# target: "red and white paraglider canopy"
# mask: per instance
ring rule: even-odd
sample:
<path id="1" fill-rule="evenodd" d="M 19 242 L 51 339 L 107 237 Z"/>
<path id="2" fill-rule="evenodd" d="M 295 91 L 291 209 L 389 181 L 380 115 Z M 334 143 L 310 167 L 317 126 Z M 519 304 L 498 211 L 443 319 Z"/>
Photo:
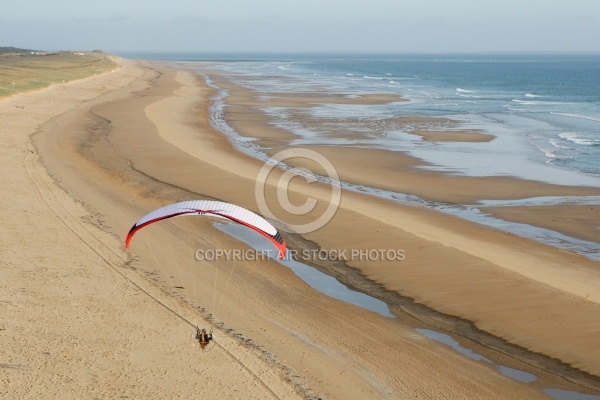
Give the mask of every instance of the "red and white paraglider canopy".
<path id="1" fill-rule="evenodd" d="M 277 247 L 279 254 L 279 259 L 283 259 L 286 253 L 286 245 L 281 235 L 276 228 L 263 218 L 249 210 L 233 204 L 218 201 L 200 200 L 186 201 L 173 204 L 157 209 L 146 215 L 136 222 L 130 230 L 125 241 L 126 248 L 129 248 L 130 242 L 133 236 L 136 232 L 144 227 L 156 222 L 173 217 L 187 215 L 203 215 L 224 218 L 241 224 L 259 233 L 268 239 Z"/>

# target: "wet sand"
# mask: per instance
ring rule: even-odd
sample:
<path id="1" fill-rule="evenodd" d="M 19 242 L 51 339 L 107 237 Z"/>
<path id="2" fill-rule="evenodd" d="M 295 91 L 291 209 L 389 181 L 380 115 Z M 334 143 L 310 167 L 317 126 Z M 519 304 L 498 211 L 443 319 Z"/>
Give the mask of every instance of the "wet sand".
<path id="1" fill-rule="evenodd" d="M 430 141 L 435 142 L 439 141 L 458 142 L 488 142 L 493 140 L 495 136 L 477 131 L 438 131 L 416 130 L 409 133 L 420 136 L 426 141 Z"/>
<path id="2" fill-rule="evenodd" d="M 396 318 L 391 319 L 320 294 L 280 264 L 272 261 L 195 261 L 195 249 L 246 248 L 244 244 L 213 228 L 209 219 L 175 219 L 136 235 L 130 254 L 124 252 L 122 241 L 131 224 L 147 211 L 172 201 L 203 197 L 227 201 L 258 211 L 254 194 L 256 177 L 263 163 L 235 151 L 225 138 L 208 124 L 208 100 L 213 93 L 196 75 L 155 65 L 123 61 L 117 78 L 106 75 L 86 81 L 95 91 L 53 111 L 55 118 L 39 117 L 19 137 L 3 132 L 2 143 L 16 142 L 20 146 L 3 181 L 30 201 L 5 193 L 13 208 L 4 212 L 3 239 L 17 249 L 25 246 L 16 237 L 33 237 L 41 252 L 3 256 L 12 261 L 5 292 L 9 296 L 40 296 L 40 303 L 9 302 L 10 331 L 0 333 L 4 349 L 25 333 L 39 339 L 9 352 L 5 369 L 13 391 L 27 380 L 34 383 L 28 394 L 43 392 L 49 368 L 71 376 L 72 393 L 90 390 L 89 378 L 107 393 L 121 393 L 135 381 L 132 396 L 178 393 L 253 397 L 394 398 L 548 398 L 542 391 L 548 387 L 599 394 L 600 359 L 595 341 L 599 331 L 598 262 L 421 208 L 404 206 L 360 193 L 343 192 L 341 204 L 333 219 L 322 230 L 302 235 L 284 233 L 291 249 L 402 249 L 407 258 L 396 262 L 363 260 L 317 262 L 315 266 L 387 302 Z M 414 331 L 419 327 L 453 334 L 461 343 L 502 364 L 538 376 L 537 382 L 526 384 L 502 375 L 493 366 L 467 357 Z M 263 117 L 244 104 L 236 104 L 236 91 L 232 91 L 227 119 L 241 133 L 258 128 L 283 145 L 289 133 L 266 130 Z M 365 177 L 371 184 L 378 175 L 394 180 L 398 173 L 427 176 L 409 165 L 418 161 L 402 157 L 403 166 L 389 169 L 379 162 L 384 152 L 361 154 L 377 171 Z M 345 180 L 364 177 L 348 161 L 359 154 L 317 148 L 332 161 Z M 218 341 L 213 351 L 200 353 L 191 337 L 194 324 L 215 325 Z M 290 189 L 292 199 L 329 199 L 329 185 L 296 183 Z M 587 193 L 590 189 L 536 186 L 512 180 L 505 185 L 534 193 L 564 191 Z M 14 209 L 27 213 L 35 204 L 36 218 L 43 218 L 46 229 L 24 228 Z M 93 347 L 83 342 L 68 353 L 65 338 L 82 336 L 96 326 L 98 338 Z M 58 291 L 46 282 L 66 285 L 70 289 L 48 307 L 59 313 L 55 316 L 40 304 Z M 275 203 L 277 170 L 265 189 L 276 215 L 286 216 L 284 210 Z M 440 187 L 430 189 L 433 197 L 446 198 L 447 176 L 430 173 Z M 43 179 L 31 178 L 27 190 L 9 176 L 36 170 Z M 66 311 L 80 297 L 98 308 L 79 314 Z M 206 362 L 223 366 L 204 381 L 196 379 Z M 39 282 L 21 274 L 27 264 L 39 274 Z M 483 190 L 474 180 L 467 183 L 474 199 Z M 40 104 L 50 98 L 66 102 L 51 92 L 40 92 Z M 27 150 L 28 136 L 40 127 L 34 146 Z M 97 352 L 102 351 L 105 368 L 94 368 Z M 322 201 L 311 214 L 296 219 L 312 218 L 326 207 Z M 45 359 L 44 346 L 63 358 Z M 34 380 L 25 376 L 21 367 L 32 365 Z M 49 335 L 61 339 L 43 346 L 41 341 Z M 59 394 L 59 378 L 48 384 Z M 13 111 L 12 98 L 0 104 Z M 18 313 L 26 313 L 28 320 L 16 321 Z M 56 223 L 68 232 L 57 236 Z M 65 324 L 51 324 L 65 314 Z M 498 198 L 515 196 L 498 190 Z M 24 321 L 40 320 L 36 328 Z M 416 182 L 410 189 L 423 191 Z M 32 165 L 24 169 L 23 157 Z M 127 346 L 117 343 L 125 336 Z M 124 378 L 111 380 L 115 373 Z"/>
<path id="3" fill-rule="evenodd" d="M 562 233 L 568 236 L 588 241 L 592 243 L 600 243 L 600 207 L 591 205 L 563 205 L 559 206 L 542 206 L 512 207 L 483 207 L 482 211 L 505 220 L 529 224 Z"/>

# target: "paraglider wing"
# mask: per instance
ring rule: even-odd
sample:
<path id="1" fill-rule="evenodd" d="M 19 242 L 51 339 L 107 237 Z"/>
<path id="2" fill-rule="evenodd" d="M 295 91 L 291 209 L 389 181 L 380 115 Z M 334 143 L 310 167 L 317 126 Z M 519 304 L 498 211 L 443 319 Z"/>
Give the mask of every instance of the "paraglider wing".
<path id="1" fill-rule="evenodd" d="M 133 236 L 136 232 L 144 227 L 156 222 L 173 217 L 185 215 L 208 215 L 216 217 L 223 218 L 236 222 L 256 231 L 271 241 L 277 248 L 279 252 L 279 260 L 284 258 L 286 251 L 286 245 L 281 235 L 276 228 L 263 218 L 249 210 L 233 204 L 218 201 L 200 200 L 186 201 L 168 205 L 151 212 L 143 217 L 133 225 L 128 234 L 125 243 L 128 249 Z"/>

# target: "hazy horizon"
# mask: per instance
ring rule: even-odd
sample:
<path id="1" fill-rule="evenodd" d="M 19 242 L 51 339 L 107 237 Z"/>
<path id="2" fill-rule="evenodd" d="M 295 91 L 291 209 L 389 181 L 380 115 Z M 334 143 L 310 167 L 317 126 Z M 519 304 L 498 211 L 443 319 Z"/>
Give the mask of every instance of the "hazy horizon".
<path id="1" fill-rule="evenodd" d="M 292 1 L 258 0 L 251 3 L 235 0 L 197 2 L 190 0 L 174 0 L 168 3 L 138 0 L 122 1 L 108 0 L 94 4 L 85 4 L 71 0 L 64 0 L 57 4 L 38 0 L 26 0 L 8 5 L 0 18 L 0 45 L 39 50 L 101 50 L 111 52 L 155 51 L 218 52 L 456 52 L 600 52 L 600 43 L 597 39 L 600 22 L 600 0 L 574 0 L 570 2 L 531 0 L 526 1 L 456 0 L 450 3 L 428 0 L 417 3 L 398 0 L 374 0 L 368 3 L 354 0 L 324 0 L 318 3 Z"/>

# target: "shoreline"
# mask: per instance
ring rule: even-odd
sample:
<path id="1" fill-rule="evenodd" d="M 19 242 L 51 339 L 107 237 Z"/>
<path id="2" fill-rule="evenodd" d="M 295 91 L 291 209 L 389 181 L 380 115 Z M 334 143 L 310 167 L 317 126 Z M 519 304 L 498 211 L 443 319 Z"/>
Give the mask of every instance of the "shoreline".
<path id="1" fill-rule="evenodd" d="M 560 203 L 560 198 L 600 195 L 600 188 L 592 186 L 561 185 L 509 176 L 471 176 L 432 170 L 433 165 L 407 152 L 374 148 L 308 144 L 301 147 L 316 151 L 325 156 L 339 171 L 341 181 L 353 186 L 360 192 L 372 190 L 374 196 L 397 199 L 402 203 L 419 207 L 424 206 L 454 215 L 473 221 L 465 212 L 472 214 L 471 209 L 478 209 L 482 217 L 477 218 L 479 224 L 486 213 L 506 221 L 558 232 L 566 237 L 540 242 L 545 244 L 560 243 L 565 239 L 574 238 L 575 242 L 558 248 L 571 250 L 580 249 L 579 254 L 590 254 L 594 243 L 600 244 L 600 218 L 598 212 L 586 213 L 585 208 Z M 280 128 L 275 128 L 268 115 L 260 111 L 255 107 L 268 106 L 310 109 L 314 103 L 314 96 L 303 94 L 294 101 L 290 101 L 291 94 L 278 95 L 271 93 L 264 96 L 228 82 L 226 73 L 211 71 L 210 65 L 205 75 L 210 77 L 212 85 L 217 84 L 231 93 L 231 100 L 224 115 L 219 117 L 227 121 L 227 130 L 232 129 L 237 133 L 227 135 L 233 143 L 239 135 L 243 147 L 246 138 L 254 139 L 264 150 L 248 149 L 238 146 L 238 150 L 261 159 L 271 157 L 287 146 L 295 146 L 297 136 Z M 495 136 L 481 131 L 455 131 L 415 130 L 408 133 L 423 136 L 425 141 L 461 142 L 475 143 L 493 141 Z M 556 204 L 544 208 L 549 213 L 533 212 L 536 207 L 498 207 L 478 205 L 480 201 L 533 199 L 538 197 L 556 198 Z M 444 118 L 403 116 L 396 118 L 406 124 L 437 125 L 450 125 L 454 122 Z M 320 103 L 336 104 L 342 94 L 321 97 Z M 312 168 L 316 167 L 300 160 L 291 163 L 290 167 Z M 507 231 L 490 220 L 486 226 Z M 383 97 L 381 101 L 392 102 L 399 101 L 392 97 Z M 566 216 L 561 218 L 547 219 L 545 215 Z M 545 232 L 538 232 L 537 236 L 546 236 Z M 358 97 L 353 104 L 361 104 Z M 387 193 L 379 196 L 379 190 Z M 394 176 L 389 174 L 390 169 L 394 171 Z M 590 245 L 577 242 L 586 241 Z M 526 229 L 521 229 L 522 236 Z"/>
<path id="2" fill-rule="evenodd" d="M 235 276 L 232 297 L 226 299 L 217 317 L 210 308 L 213 278 L 219 270 L 224 276 L 231 266 L 224 264 L 187 269 L 176 264 L 189 265 L 189 246 L 217 246 L 244 248 L 238 241 L 213 231 L 207 222 L 177 221 L 156 232 L 150 232 L 137 248 L 130 264 L 154 280 L 173 295 L 190 303 L 202 304 L 212 318 L 252 339 L 260 347 L 275 353 L 277 359 L 286 360 L 301 380 L 327 397 L 348 398 L 354 397 L 435 393 L 457 393 L 474 398 L 491 398 L 511 393 L 543 398 L 538 389 L 549 382 L 558 385 L 561 380 L 534 367 L 541 379 L 533 385 L 525 385 L 501 376 L 495 371 L 454 353 L 443 346 L 414 336 L 410 329 L 326 297 L 298 282 L 291 272 L 282 270 L 274 263 L 250 263 Z M 36 139 L 61 132 L 58 147 L 55 138 L 39 145 L 45 164 L 70 194 L 98 214 L 97 225 L 119 238 L 135 216 L 166 201 L 194 194 L 239 203 L 257 211 L 248 194 L 253 193 L 253 172 L 262 164 L 235 151 L 224 137 L 209 128 L 207 100 L 212 92 L 192 75 L 159 68 L 135 88 L 86 107 L 84 112 L 45 126 L 46 133 Z M 475 315 L 489 331 L 527 319 L 538 310 L 547 312 L 552 303 L 567 310 L 574 306 L 569 329 L 583 328 L 578 333 L 585 335 L 598 328 L 593 324 L 586 326 L 582 316 L 597 312 L 598 299 L 585 295 L 595 264 L 559 250 L 543 255 L 545 247 L 538 245 L 530 260 L 558 265 L 553 258 L 581 261 L 581 267 L 562 273 L 551 268 L 542 285 L 531 271 L 523 267 L 514 274 L 503 270 L 506 261 L 515 261 L 526 249 L 522 247 L 513 257 L 495 253 L 494 259 L 502 268 L 476 260 L 478 254 L 472 238 L 462 244 L 440 240 L 441 231 L 431 227 L 448 224 L 468 235 L 483 235 L 486 239 L 478 242 L 490 250 L 496 234 L 454 219 L 411 207 L 400 207 L 359 194 L 345 193 L 340 211 L 330 227 L 302 239 L 312 241 L 322 248 L 338 244 L 367 248 L 391 235 L 406 245 L 416 264 L 396 266 L 403 269 L 402 277 L 392 277 L 383 265 L 350 265 L 360 274 L 391 292 L 407 294 L 423 304 L 460 317 L 461 304 L 470 319 Z M 459 276 L 442 283 L 461 290 L 474 301 L 483 299 L 490 304 L 497 303 L 499 292 L 485 293 L 460 280 L 467 276 L 482 287 L 503 286 L 515 298 L 486 324 L 485 305 L 464 308 L 466 297 L 440 308 L 454 294 L 440 289 L 438 278 L 444 275 L 434 265 L 439 262 L 451 264 Z M 372 329 L 368 351 L 353 346 L 357 332 L 339 332 L 338 325 L 359 316 L 355 322 L 365 329 Z M 381 212 L 374 218 L 365 213 L 364 205 L 372 203 L 403 215 L 409 222 L 408 230 L 403 221 L 391 221 Z M 548 290 L 545 285 L 557 285 L 558 276 L 578 285 L 570 290 L 574 297 L 563 295 L 565 288 Z M 166 249 L 152 248 L 153 241 L 181 238 L 181 232 L 190 236 Z M 573 362 L 576 368 L 594 370 L 594 354 L 590 359 Z M 535 310 L 524 310 L 517 316 L 507 314 L 515 305 L 529 303 Z M 326 189 L 321 185 L 316 188 L 304 188 L 317 198 L 326 198 Z M 333 366 L 350 356 L 357 366 L 341 369 Z M 532 367 L 508 356 L 506 364 L 526 369 Z M 564 388 L 583 390 L 590 382 L 575 384 L 559 384 Z M 548 326 L 538 321 L 531 332 L 547 332 Z M 345 387 L 333 384 L 342 371 L 349 376 L 342 381 Z M 444 370 L 439 382 L 429 382 L 428 377 Z M 500 234 L 511 247 L 520 241 Z M 225 291 L 227 282 L 220 280 L 214 285 Z M 524 337 L 522 333 L 508 339 L 517 342 Z M 586 349 L 585 338 L 573 337 Z M 102 131 L 102 121 L 109 121 L 109 127 Z M 95 177 L 95 184 L 86 183 L 90 175 Z M 407 370 L 395 371 L 397 365 L 407 366 Z M 535 292 L 524 296 L 527 286 Z M 588 390 L 598 393 L 593 382 Z M 471 266 L 459 266 L 464 260 Z M 340 236 L 340 226 L 347 230 Z M 542 340 L 553 342 L 547 335 Z M 80 169 L 74 174 L 72 165 Z M 317 343 L 311 337 L 322 338 Z"/>
<path id="3" fill-rule="evenodd" d="M 179 142 L 178 146 L 188 152 L 195 152 L 195 148 L 190 140 L 186 142 Z M 246 123 L 248 116 L 252 114 L 242 109 L 241 113 L 244 115 L 243 123 Z M 242 118 L 230 117 L 226 117 L 228 121 L 230 120 L 237 121 L 242 121 Z M 243 99 L 244 103 L 248 101 L 248 94 L 244 91 Z M 259 129 L 253 124 L 249 126 L 251 130 Z M 226 159 L 221 162 L 227 166 L 230 162 Z M 220 161 L 216 158 L 215 158 L 214 162 L 217 163 Z M 242 126 L 236 126 L 235 129 L 237 130 Z M 257 121 L 256 116 L 251 120 Z M 587 192 L 590 188 L 583 189 Z M 290 101 L 286 97 L 285 101 Z M 201 156 L 206 157 L 205 153 Z M 230 109 L 235 109 L 234 107 L 230 107 Z M 273 136 L 269 133 L 269 137 Z M 196 157 L 200 157 L 200 155 L 196 155 Z M 240 122 L 237 124 L 239 125 L 242 123 Z M 231 87 L 227 88 L 231 90 Z M 187 139 L 191 140 L 191 138 Z"/>
<path id="4" fill-rule="evenodd" d="M 497 189 L 491 197 L 509 199 L 515 199 L 527 197 L 538 197 L 543 195 L 548 196 L 559 194 L 565 196 L 572 196 L 576 195 L 593 196 L 598 194 L 598 189 L 591 187 L 562 186 L 532 181 L 528 181 L 517 178 L 504 178 L 499 177 L 490 179 L 493 181 L 482 190 L 489 196 L 489 188 Z M 240 103 L 245 105 L 228 106 L 229 111 L 225 118 L 226 120 L 241 121 L 234 115 L 237 113 L 246 115 L 249 112 L 243 108 L 258 104 L 250 99 L 248 89 L 242 89 L 242 97 L 236 97 L 235 91 L 230 83 L 223 84 L 231 93 L 230 98 L 236 98 L 231 101 L 235 104 Z M 550 225 L 550 229 L 559 227 L 558 231 L 586 240 L 599 240 L 598 236 L 583 233 L 583 225 L 589 226 L 589 221 L 576 221 L 575 225 L 572 223 L 563 224 L 562 226 L 558 224 Z M 373 160 L 380 161 L 385 152 L 380 150 L 350 149 L 343 149 L 342 152 L 354 152 L 355 154 L 348 156 L 348 160 L 356 161 L 358 154 L 371 151 L 374 155 L 370 157 L 366 157 L 372 164 Z M 466 188 L 477 188 L 476 180 L 482 181 L 489 178 L 477 178 L 446 176 L 442 173 L 432 173 L 430 175 L 440 177 L 440 182 L 445 179 L 471 181 L 471 183 L 466 183 Z M 311 146 L 310 149 L 317 149 L 321 154 L 325 154 L 328 159 L 337 161 L 333 164 L 339 165 L 339 150 L 332 147 L 323 147 Z M 244 136 L 257 137 L 262 143 L 264 140 L 262 133 L 264 129 L 261 130 L 261 136 L 256 136 L 249 132 L 257 126 L 246 126 L 236 121 L 232 126 L 240 134 Z M 268 103 L 272 105 L 283 105 L 290 100 L 286 97 L 280 104 L 271 97 Z M 364 170 L 362 163 L 351 177 L 357 179 Z M 367 177 L 367 184 L 371 185 L 374 178 L 381 174 L 373 173 Z M 533 223 L 535 226 L 535 219 L 528 220 L 521 218 L 518 222 Z M 278 144 L 280 147 L 286 136 L 287 135 L 280 135 Z M 347 173 L 350 163 L 346 163 L 341 169 Z M 557 206 L 552 210 L 555 212 L 564 210 L 561 206 Z M 436 184 L 422 185 L 428 187 L 440 187 L 437 181 Z M 480 137 L 470 137 L 469 140 L 480 140 L 485 139 Z M 215 81 L 214 76 L 209 72 L 205 73 L 211 77 L 211 82 Z M 420 178 L 429 173 L 422 172 L 418 174 Z M 448 198 L 435 199 L 434 195 L 428 197 L 438 200 L 448 200 Z M 473 201 L 477 198 L 481 198 L 481 195 L 469 198 Z M 261 121 L 266 124 L 267 118 L 262 117 Z M 281 148 L 278 148 L 267 154 L 273 154 Z M 300 163 L 295 163 L 294 166 L 306 166 Z M 549 226 L 539 223 L 538 226 L 545 227 Z M 582 297 L 587 298 L 589 294 L 582 294 Z M 414 165 L 419 163 L 417 161 L 407 165 Z M 399 168 L 394 168 L 394 172 L 398 173 Z M 464 141 L 464 136 L 457 138 Z M 406 168 L 407 164 L 403 164 L 402 168 Z M 597 265 L 592 261 L 590 265 Z M 508 192 L 509 187 L 513 192 Z M 444 192 L 444 196 L 447 196 L 447 192 Z M 393 161 L 398 162 L 396 157 Z M 417 172 L 412 169 L 411 173 Z M 459 200 L 465 201 L 464 197 Z M 410 156 L 403 157 L 410 159 Z M 415 193 L 413 188 L 413 191 L 408 193 Z M 490 139 L 486 136 L 485 140 Z M 577 222 L 582 223 L 578 226 Z M 528 275 L 530 278 L 534 275 Z M 297 102 L 294 106 L 298 106 Z M 307 106 L 307 102 L 303 105 Z M 265 124 L 262 128 L 266 128 Z"/>

